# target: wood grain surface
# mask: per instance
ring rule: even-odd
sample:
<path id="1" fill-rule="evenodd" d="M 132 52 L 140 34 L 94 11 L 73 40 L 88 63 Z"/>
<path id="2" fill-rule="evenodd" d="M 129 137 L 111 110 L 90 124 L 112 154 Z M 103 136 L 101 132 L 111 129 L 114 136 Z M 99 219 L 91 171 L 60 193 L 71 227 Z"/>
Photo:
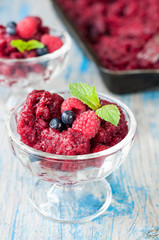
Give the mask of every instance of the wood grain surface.
<path id="1" fill-rule="evenodd" d="M 136 140 L 132 149 L 123 165 L 110 176 L 107 179 L 111 184 L 113 195 L 113 200 L 109 208 L 105 214 L 91 222 L 80 224 L 65 224 L 53 223 L 40 216 L 32 207 L 29 201 L 29 195 L 35 180 L 21 165 L 11 152 L 9 146 L 7 136 L 7 130 L 3 121 L 0 122 L 0 240 L 144 240 L 159 239 L 159 89 L 152 89 L 152 90 L 140 93 L 123 95 L 114 95 L 130 107 L 134 113 L 138 124 Z M 37 15 L 41 17 L 48 26 L 55 26 L 64 29 L 64 27 L 58 18 L 52 4 L 49 0 L 42 1 L 24 0 L 0 0 L 0 23 L 5 24 L 11 20 L 17 21 L 28 15 Z M 110 94 L 99 75 L 95 66 L 87 59 L 73 40 L 69 61 L 66 69 L 54 80 L 52 88 L 66 87 L 69 82 L 83 81 L 89 84 L 95 84 L 98 91 Z"/>

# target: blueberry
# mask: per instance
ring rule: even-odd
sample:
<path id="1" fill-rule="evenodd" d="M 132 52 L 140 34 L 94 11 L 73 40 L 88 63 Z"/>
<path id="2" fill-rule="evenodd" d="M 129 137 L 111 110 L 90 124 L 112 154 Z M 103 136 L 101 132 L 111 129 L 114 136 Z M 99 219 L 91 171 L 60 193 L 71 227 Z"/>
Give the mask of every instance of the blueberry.
<path id="1" fill-rule="evenodd" d="M 42 56 L 43 55 L 48 54 L 48 50 L 47 46 L 42 47 L 44 48 L 38 48 L 36 49 L 36 53 L 38 56 Z"/>
<path id="2" fill-rule="evenodd" d="M 67 125 L 71 125 L 74 121 L 75 120 L 75 116 L 74 112 L 73 112 L 69 110 L 65 111 L 62 113 L 62 122 Z"/>
<path id="3" fill-rule="evenodd" d="M 54 129 L 56 129 L 60 131 L 62 131 L 64 128 L 63 124 L 61 120 L 57 118 L 55 118 L 51 120 L 49 124 L 50 127 Z"/>
<path id="4" fill-rule="evenodd" d="M 8 22 L 6 26 L 6 32 L 10 35 L 15 35 L 16 33 L 16 23 L 14 22 Z"/>
<path id="5" fill-rule="evenodd" d="M 16 23 L 12 21 L 10 22 L 8 22 L 6 26 L 7 27 L 16 27 Z"/>

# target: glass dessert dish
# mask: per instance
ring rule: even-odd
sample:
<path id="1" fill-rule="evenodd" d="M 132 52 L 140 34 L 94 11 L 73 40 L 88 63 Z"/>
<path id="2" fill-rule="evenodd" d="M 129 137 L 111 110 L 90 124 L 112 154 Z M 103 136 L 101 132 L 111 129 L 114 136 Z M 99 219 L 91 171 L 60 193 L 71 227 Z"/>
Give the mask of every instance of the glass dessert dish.
<path id="1" fill-rule="evenodd" d="M 59 222 L 76 223 L 89 221 L 104 213 L 111 203 L 112 194 L 111 193 L 111 188 L 105 178 L 120 166 L 126 158 L 133 142 L 136 130 L 136 122 L 133 114 L 127 106 L 115 98 L 99 93 L 98 95 L 101 99 L 106 100 L 112 103 L 117 103 L 120 107 L 125 115 L 128 127 L 128 133 L 123 140 L 111 148 L 95 153 L 72 156 L 68 156 L 52 154 L 33 149 L 20 141 L 20 137 L 17 131 L 17 125 L 19 117 L 19 113 L 23 105 L 24 99 L 20 102 L 10 111 L 7 122 L 7 126 L 9 138 L 12 150 L 15 155 L 20 161 L 34 176 L 38 177 L 31 194 L 31 202 L 35 209 L 41 214 L 51 220 Z M 63 97 L 66 98 L 70 97 L 70 92 L 67 90 L 63 90 L 56 92 Z"/>
<path id="2" fill-rule="evenodd" d="M 67 59 L 71 44 L 70 36 L 66 32 L 54 29 L 50 30 L 50 34 L 53 36 L 59 37 L 63 43 L 62 47 L 52 53 L 49 53 L 45 55 L 36 57 L 32 57 L 23 59 L 6 59 L 0 58 L 0 92 L 2 92 L 0 99 L 0 107 L 1 113 L 6 111 L 6 109 L 10 109 L 12 106 L 16 104 L 17 100 L 25 96 L 25 94 L 31 91 L 31 89 L 42 89 L 40 88 L 46 89 L 48 84 L 50 84 L 54 79 L 54 77 L 60 73 L 66 64 Z M 2 117 L 5 114 L 1 114 Z"/>

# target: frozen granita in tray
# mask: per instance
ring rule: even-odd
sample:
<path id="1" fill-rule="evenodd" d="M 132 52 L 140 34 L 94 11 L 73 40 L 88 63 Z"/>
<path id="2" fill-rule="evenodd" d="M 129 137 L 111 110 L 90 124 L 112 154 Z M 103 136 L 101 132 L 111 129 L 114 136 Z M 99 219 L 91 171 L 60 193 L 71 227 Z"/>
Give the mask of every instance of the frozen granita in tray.
<path id="1" fill-rule="evenodd" d="M 77 33 L 91 49 L 96 57 L 105 68 L 112 70 L 122 70 L 145 69 L 159 69 L 159 41 L 155 39 L 157 38 L 159 33 L 159 0 L 90 0 L 56 0 L 63 12 L 68 18 L 70 22 L 74 27 Z M 145 52 L 148 44 L 149 50 Z M 144 51 L 144 58 L 143 56 Z"/>
<path id="2" fill-rule="evenodd" d="M 68 86 L 73 97 L 65 99 L 56 93 L 51 93 L 44 90 L 34 90 L 28 95 L 19 115 L 17 130 L 23 143 L 37 150 L 58 155 L 80 155 L 93 153 L 105 150 L 119 143 L 128 133 L 128 128 L 124 113 L 118 105 L 105 100 L 100 99 L 97 94 L 95 87 L 91 87 L 83 83 L 73 83 Z"/>

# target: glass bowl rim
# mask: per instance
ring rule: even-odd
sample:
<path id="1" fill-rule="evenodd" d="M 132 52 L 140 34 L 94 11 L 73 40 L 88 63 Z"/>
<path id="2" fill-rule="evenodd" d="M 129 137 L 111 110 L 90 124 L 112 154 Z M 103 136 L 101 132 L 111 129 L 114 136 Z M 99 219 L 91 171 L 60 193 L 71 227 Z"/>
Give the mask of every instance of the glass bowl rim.
<path id="1" fill-rule="evenodd" d="M 64 31 L 54 28 L 50 29 L 50 32 L 55 32 L 63 36 L 65 40 L 63 43 L 62 47 L 61 47 L 55 51 L 51 53 L 46 54 L 42 56 L 33 57 L 29 58 L 21 58 L 17 59 L 17 58 L 10 59 L 0 58 L 0 62 L 5 63 L 30 63 L 36 61 L 48 60 L 52 60 L 62 55 L 70 50 L 71 46 L 71 39 L 69 35 L 66 31 Z"/>
<path id="2" fill-rule="evenodd" d="M 96 158 L 101 157 L 108 156 L 118 151 L 128 144 L 130 139 L 133 139 L 135 135 L 137 124 L 134 116 L 131 110 L 122 102 L 114 97 L 108 95 L 103 93 L 98 92 L 98 96 L 103 97 L 102 96 L 115 103 L 125 110 L 128 115 L 130 119 L 130 124 L 128 132 L 124 139 L 123 138 L 120 142 L 113 146 L 105 150 L 103 150 L 99 152 L 80 155 L 60 155 L 48 153 L 40 151 L 28 146 L 22 142 L 17 137 L 13 132 L 10 125 L 11 118 L 14 112 L 23 104 L 25 100 L 24 98 L 10 110 L 6 122 L 9 138 L 11 138 L 23 151 L 28 152 L 29 152 L 29 154 L 35 155 L 42 158 L 46 158 L 47 162 L 50 158 L 51 161 L 53 159 L 57 161 L 65 161 L 65 160 L 73 162 L 78 160 L 81 161 L 92 160 Z M 56 89 L 49 92 L 61 94 L 59 93 L 61 92 L 70 92 L 69 90 L 65 88 L 66 89 Z"/>

